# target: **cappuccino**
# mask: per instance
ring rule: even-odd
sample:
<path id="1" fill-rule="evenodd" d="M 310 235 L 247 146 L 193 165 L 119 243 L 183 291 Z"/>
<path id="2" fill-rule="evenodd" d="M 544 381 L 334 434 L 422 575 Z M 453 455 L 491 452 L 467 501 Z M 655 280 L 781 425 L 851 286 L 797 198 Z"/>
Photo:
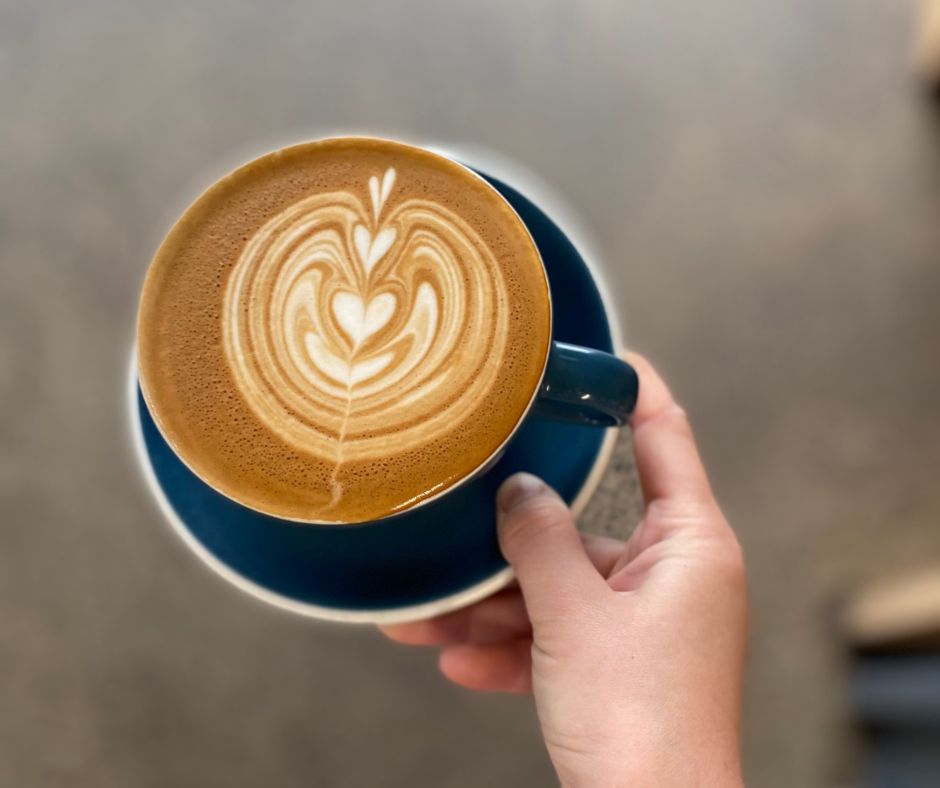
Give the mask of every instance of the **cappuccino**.
<path id="1" fill-rule="evenodd" d="M 521 220 L 494 189 L 474 173 L 443 157 L 401 143 L 365 138 L 339 138 L 295 146 L 260 157 L 217 182 L 186 211 L 159 248 L 147 274 L 138 315 L 138 349 L 142 392 L 161 432 L 182 460 L 210 486 L 246 506 L 282 518 L 321 523 L 357 523 L 397 513 L 450 488 L 484 464 L 511 435 L 537 392 L 549 347 L 551 320 L 547 282 L 539 254 Z"/>

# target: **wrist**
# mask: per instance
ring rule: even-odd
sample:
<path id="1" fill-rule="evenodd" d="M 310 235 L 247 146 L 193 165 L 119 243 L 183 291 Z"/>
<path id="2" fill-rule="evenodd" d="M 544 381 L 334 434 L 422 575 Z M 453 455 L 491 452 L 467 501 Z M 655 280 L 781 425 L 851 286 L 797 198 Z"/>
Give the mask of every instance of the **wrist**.
<path id="1" fill-rule="evenodd" d="M 683 772 L 683 776 L 647 770 L 599 772 L 590 776 L 560 778 L 561 788 L 688 788 L 693 785 L 697 788 L 744 788 L 744 783 L 739 769 L 714 772 L 694 769 Z"/>
<path id="2" fill-rule="evenodd" d="M 687 788 L 692 785 L 698 788 L 742 788 L 744 784 L 738 754 L 734 753 L 725 758 L 715 757 L 718 753 L 710 753 L 708 757 L 696 757 L 689 754 L 681 754 L 677 747 L 675 752 L 665 753 L 658 757 L 646 757 L 642 759 L 633 759 L 633 763 L 594 765 L 591 769 L 576 773 L 559 768 L 558 775 L 562 788 Z"/>

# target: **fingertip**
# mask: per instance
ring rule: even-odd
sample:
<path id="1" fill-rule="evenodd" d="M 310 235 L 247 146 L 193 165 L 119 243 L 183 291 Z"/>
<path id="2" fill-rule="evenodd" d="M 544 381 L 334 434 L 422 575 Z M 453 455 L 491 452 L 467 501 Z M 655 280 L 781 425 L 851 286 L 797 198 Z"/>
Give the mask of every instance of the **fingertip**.
<path id="1" fill-rule="evenodd" d="M 461 674 L 461 669 L 464 663 L 464 650 L 461 645 L 445 646 L 438 655 L 438 665 L 441 672 L 446 678 L 456 681 Z"/>
<path id="2" fill-rule="evenodd" d="M 498 513 L 505 515 L 534 497 L 551 492 L 550 488 L 538 477 L 532 474 L 524 472 L 519 472 L 510 476 L 500 485 L 496 499 Z"/>
<path id="3" fill-rule="evenodd" d="M 621 358 L 631 365 L 637 373 L 640 378 L 642 383 L 648 378 L 659 377 L 652 364 L 647 357 L 637 352 L 625 350 L 620 354 Z"/>
<path id="4" fill-rule="evenodd" d="M 490 688 L 485 676 L 481 676 L 481 671 L 479 666 L 475 664 L 473 648 L 463 645 L 454 645 L 443 648 L 438 657 L 438 666 L 441 673 L 446 679 L 453 683 L 466 688 L 478 690 L 486 690 Z"/>
<path id="5" fill-rule="evenodd" d="M 630 350 L 624 349 L 619 352 L 620 357 L 629 363 L 634 366 L 650 366 L 648 359 L 640 353 Z"/>
<path id="6" fill-rule="evenodd" d="M 462 640 L 469 625 L 468 617 L 470 612 L 464 610 L 438 618 L 399 624 L 382 625 L 378 628 L 388 638 L 398 643 L 422 646 L 437 645 Z"/>
<path id="7" fill-rule="evenodd" d="M 449 681 L 463 687 L 479 691 L 497 691 L 517 694 L 531 692 L 531 641 L 521 640 L 512 643 L 484 645 L 463 644 L 446 647 L 439 655 L 439 670 Z"/>
<path id="8" fill-rule="evenodd" d="M 637 402 L 630 420 L 631 426 L 635 426 L 651 415 L 664 409 L 676 405 L 673 396 L 664 380 L 650 361 L 644 356 L 635 352 L 627 351 L 622 355 L 633 367 L 639 377 L 639 390 Z"/>
<path id="9" fill-rule="evenodd" d="M 378 629 L 384 636 L 393 641 L 399 643 L 414 645 L 420 640 L 423 627 L 412 623 L 407 624 L 379 625 Z"/>
<path id="10" fill-rule="evenodd" d="M 497 496 L 497 525 L 499 542 L 504 555 L 517 570 L 517 578 L 519 567 L 517 562 L 534 553 L 543 545 L 556 540 L 559 535 L 568 542 L 573 542 L 576 532 L 572 516 L 565 502 L 547 485 L 536 477 L 529 474 L 516 474 L 505 481 Z"/>

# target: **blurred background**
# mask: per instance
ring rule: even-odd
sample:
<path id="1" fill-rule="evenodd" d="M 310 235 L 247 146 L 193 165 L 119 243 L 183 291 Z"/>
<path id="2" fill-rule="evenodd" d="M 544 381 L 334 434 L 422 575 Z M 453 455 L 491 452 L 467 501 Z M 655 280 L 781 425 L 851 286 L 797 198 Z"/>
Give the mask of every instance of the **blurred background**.
<path id="1" fill-rule="evenodd" d="M 477 2 L 65 2 L 0 0 L 0 733 L 0 786 L 410 786 L 545 785 L 554 782 L 529 699 L 471 695 L 442 681 L 433 654 L 392 645 L 370 629 L 324 625 L 270 610 L 211 576 L 166 528 L 135 471 L 125 427 L 124 382 L 138 289 L 151 254 L 174 217 L 209 181 L 261 150 L 335 131 L 369 131 L 408 139 L 488 146 L 537 173 L 576 209 L 600 256 L 631 345 L 657 362 L 691 415 L 720 500 L 744 544 L 750 572 L 753 616 L 744 734 L 747 783 L 770 787 L 862 785 L 874 777 L 881 723 L 860 724 L 886 699 L 892 709 L 892 691 L 864 661 L 888 619 L 871 583 L 898 583 L 940 561 L 940 116 L 910 73 L 919 6 L 912 0 L 717 0 L 701 5 L 677 0 Z M 939 675 L 924 659 L 907 697 L 920 698 Z M 916 719 L 940 720 L 935 705 Z"/>

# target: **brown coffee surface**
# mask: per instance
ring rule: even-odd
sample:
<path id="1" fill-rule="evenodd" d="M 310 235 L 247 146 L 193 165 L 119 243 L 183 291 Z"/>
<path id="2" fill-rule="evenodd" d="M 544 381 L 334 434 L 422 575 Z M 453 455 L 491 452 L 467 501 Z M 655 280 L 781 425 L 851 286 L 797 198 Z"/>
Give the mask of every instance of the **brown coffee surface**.
<path id="1" fill-rule="evenodd" d="M 181 459 L 213 488 L 249 507 L 285 518 L 332 523 L 359 523 L 401 511 L 456 484 L 488 459 L 508 438 L 530 403 L 544 367 L 550 336 L 550 308 L 544 271 L 531 238 L 511 208 L 481 178 L 445 158 L 400 143 L 362 138 L 340 138 L 298 145 L 260 157 L 217 182 L 184 213 L 157 251 L 146 278 L 139 309 L 137 339 L 142 390 L 159 428 Z"/>

